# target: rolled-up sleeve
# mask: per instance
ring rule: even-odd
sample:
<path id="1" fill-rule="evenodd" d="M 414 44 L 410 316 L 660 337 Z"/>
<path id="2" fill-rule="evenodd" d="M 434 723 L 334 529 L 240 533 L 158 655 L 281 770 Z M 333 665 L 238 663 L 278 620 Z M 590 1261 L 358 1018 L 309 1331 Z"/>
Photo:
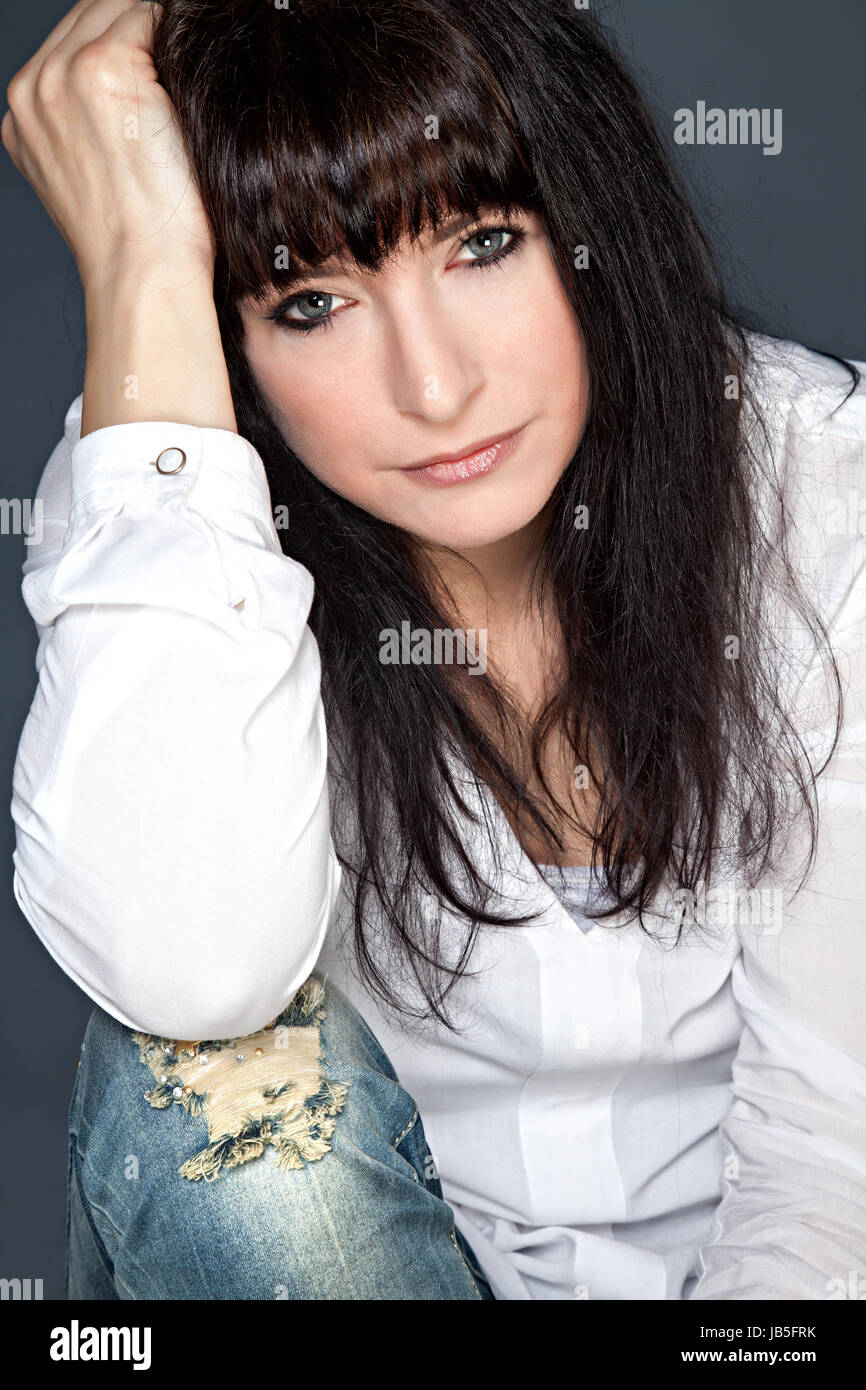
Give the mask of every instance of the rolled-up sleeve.
<path id="1" fill-rule="evenodd" d="M 281 1010 L 315 965 L 338 893 L 341 876 L 330 835 L 326 736 L 317 645 L 307 622 L 314 589 L 311 573 L 281 552 L 262 460 L 248 441 L 229 431 L 157 421 L 106 427 L 80 438 L 80 396 L 67 414 L 66 431 L 43 473 L 34 507 L 41 533 L 28 548 L 22 592 L 39 634 L 37 689 L 21 736 L 13 775 L 14 893 L 22 911 L 59 966 L 96 1002 L 129 1028 L 179 1038 L 236 1037 L 259 1029 Z M 182 450 L 186 461 L 177 473 L 160 473 L 152 462 L 166 450 Z M 170 453 L 163 464 L 173 468 L 182 455 Z"/>

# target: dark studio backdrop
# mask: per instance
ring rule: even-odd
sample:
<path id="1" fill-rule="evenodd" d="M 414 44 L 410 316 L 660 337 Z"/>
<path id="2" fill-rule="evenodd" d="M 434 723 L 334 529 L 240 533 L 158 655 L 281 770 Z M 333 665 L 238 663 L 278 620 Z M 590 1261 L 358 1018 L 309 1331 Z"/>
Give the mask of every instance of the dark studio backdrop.
<path id="1" fill-rule="evenodd" d="M 604 16 L 636 72 L 721 257 L 733 301 L 751 311 L 762 330 L 860 360 L 866 358 L 862 145 L 866 16 L 862 0 L 838 0 L 830 7 L 803 0 L 589 0 L 595 12 Z M 65 1215 L 66 1115 L 90 1002 L 53 962 L 17 907 L 12 890 L 13 823 L 8 813 L 0 819 L 2 1097 L 3 1141 L 0 1147 L 0 1278 L 43 1279 L 44 1298 L 62 1298 Z M 0 342 L 5 461 L 1 491 L 4 498 L 33 498 L 41 470 L 62 432 L 64 412 L 82 387 L 85 356 L 82 294 L 71 254 L 28 185 L 0 147 L 3 326 Z M 35 630 L 20 593 L 24 536 L 4 533 L 0 537 L 0 617 L 3 655 L 0 706 L 0 775 L 8 808 L 16 746 L 35 690 Z M 710 108 L 754 107 L 782 112 L 782 151 L 765 155 L 761 145 L 677 145 L 674 112 L 703 102 Z M 2 89 L 71 5 L 71 0 L 40 0 L 25 6 L 6 2 L 0 19 Z"/>

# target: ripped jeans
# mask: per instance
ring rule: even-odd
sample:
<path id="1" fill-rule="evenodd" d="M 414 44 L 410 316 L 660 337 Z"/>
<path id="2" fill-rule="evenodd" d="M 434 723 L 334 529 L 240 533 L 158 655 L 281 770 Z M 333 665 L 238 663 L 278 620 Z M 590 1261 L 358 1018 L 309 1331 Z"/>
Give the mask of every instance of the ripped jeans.
<path id="1" fill-rule="evenodd" d="M 360 1300 L 494 1299 L 493 1293 L 446 1203 L 417 1108 L 364 1019 L 338 987 L 314 971 L 276 1021 L 243 1039 L 184 1042 L 134 1033 L 96 1006 L 89 1019 L 69 1112 L 66 1266 L 66 1296 L 70 1299 L 253 1299 Z"/>

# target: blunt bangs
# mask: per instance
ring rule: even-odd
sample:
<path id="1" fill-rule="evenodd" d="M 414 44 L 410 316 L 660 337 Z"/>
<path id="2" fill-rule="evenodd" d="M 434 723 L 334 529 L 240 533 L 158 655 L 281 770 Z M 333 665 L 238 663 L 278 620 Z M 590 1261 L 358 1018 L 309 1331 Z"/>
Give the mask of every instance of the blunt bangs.
<path id="1" fill-rule="evenodd" d="M 162 41 L 175 60 L 160 74 L 182 116 L 210 107 L 209 120 L 182 120 L 200 147 L 189 150 L 217 243 L 217 288 L 227 303 L 286 286 L 332 257 L 375 272 L 407 234 L 413 239 L 454 213 L 476 217 L 484 206 L 493 206 L 507 218 L 511 208 L 537 208 L 539 199 L 530 164 L 510 106 L 489 62 L 442 13 L 385 2 L 364 7 L 325 0 L 292 0 L 291 10 L 278 10 L 270 0 L 251 0 L 242 26 L 237 1 L 226 3 L 183 7 L 187 23 L 195 23 L 195 64 L 186 72 L 184 43 L 167 32 Z M 219 104 L 207 101 L 215 86 L 225 94 Z M 163 21 L 170 31 L 173 11 L 169 7 Z"/>

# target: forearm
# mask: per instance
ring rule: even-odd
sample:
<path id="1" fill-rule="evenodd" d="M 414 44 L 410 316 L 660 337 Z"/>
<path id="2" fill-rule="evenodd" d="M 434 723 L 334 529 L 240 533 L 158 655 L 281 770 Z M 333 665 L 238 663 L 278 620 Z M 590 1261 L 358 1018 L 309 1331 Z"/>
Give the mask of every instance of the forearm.
<path id="1" fill-rule="evenodd" d="M 107 265 L 85 283 L 87 355 L 83 394 L 81 437 L 105 426 L 144 421 L 167 421 L 238 432 L 209 273 L 203 266 L 155 267 L 130 255 L 119 265 Z"/>
<path id="2" fill-rule="evenodd" d="M 61 967 L 100 1005 L 130 1028 L 179 1038 L 240 1036 L 260 1028 L 280 1011 L 313 966 L 339 889 L 339 871 L 330 842 L 325 730 L 317 646 L 307 621 L 314 590 L 312 575 L 282 553 L 261 458 L 238 431 L 141 420 L 102 428 L 79 440 L 74 422 L 54 454 L 38 491 L 47 513 L 44 540 L 30 548 L 22 594 L 40 632 L 38 688 L 20 740 L 13 780 L 16 897 L 23 912 Z M 146 465 L 164 447 L 181 447 L 188 459 L 178 476 L 162 477 Z"/>

